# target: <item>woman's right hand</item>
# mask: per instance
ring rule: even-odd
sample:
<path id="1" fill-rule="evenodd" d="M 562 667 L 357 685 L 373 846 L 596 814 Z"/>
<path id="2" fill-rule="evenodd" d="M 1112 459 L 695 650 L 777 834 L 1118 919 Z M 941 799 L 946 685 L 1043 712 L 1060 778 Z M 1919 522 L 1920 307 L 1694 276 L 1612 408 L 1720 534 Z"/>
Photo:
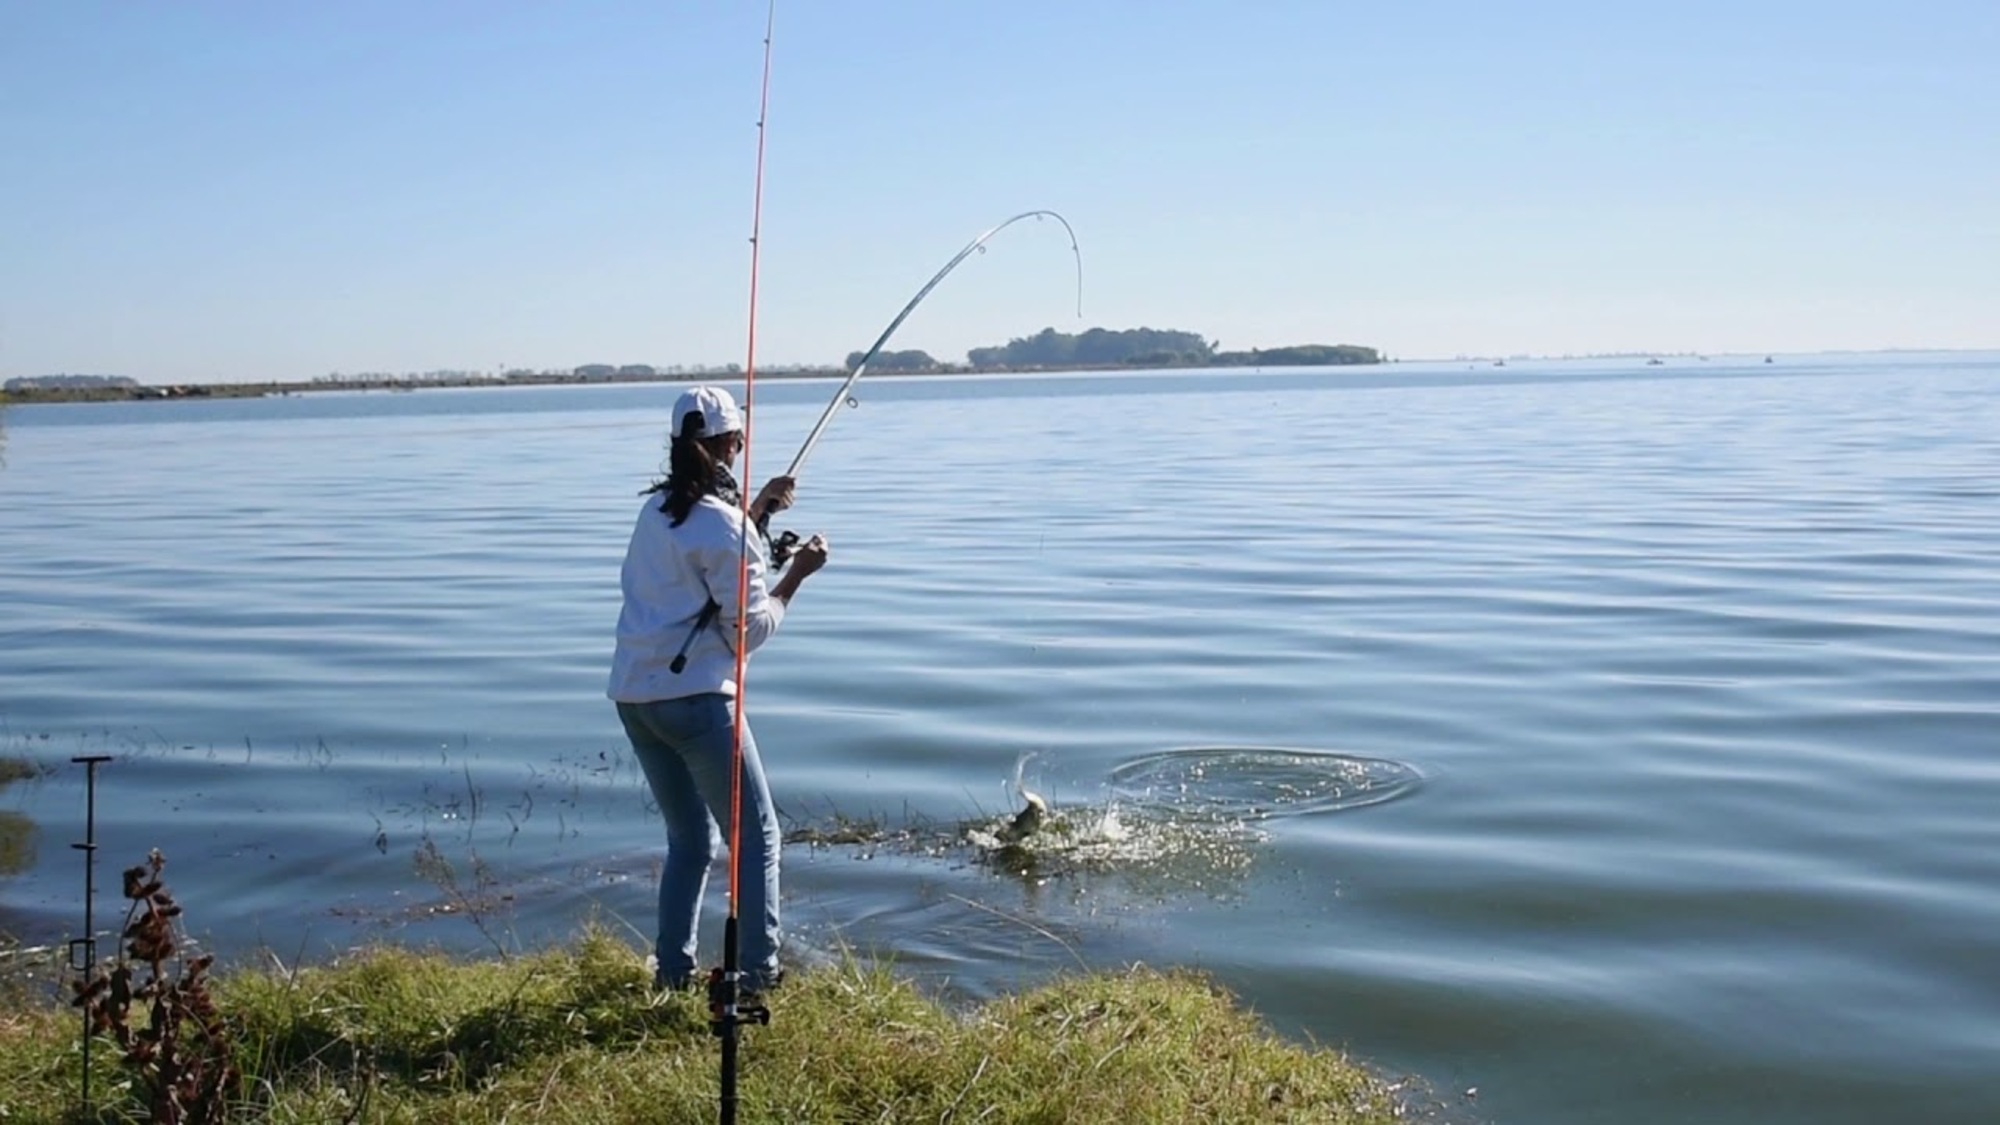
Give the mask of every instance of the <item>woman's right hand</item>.
<path id="1" fill-rule="evenodd" d="M 823 535 L 815 534 L 809 539 L 795 547 L 785 568 L 772 590 L 772 595 L 788 605 L 806 578 L 823 567 L 828 559 L 828 545 Z"/>
<path id="2" fill-rule="evenodd" d="M 798 574 L 801 579 L 818 571 L 828 562 L 829 546 L 824 536 L 820 534 L 815 534 L 795 548 L 788 565 L 791 572 Z"/>

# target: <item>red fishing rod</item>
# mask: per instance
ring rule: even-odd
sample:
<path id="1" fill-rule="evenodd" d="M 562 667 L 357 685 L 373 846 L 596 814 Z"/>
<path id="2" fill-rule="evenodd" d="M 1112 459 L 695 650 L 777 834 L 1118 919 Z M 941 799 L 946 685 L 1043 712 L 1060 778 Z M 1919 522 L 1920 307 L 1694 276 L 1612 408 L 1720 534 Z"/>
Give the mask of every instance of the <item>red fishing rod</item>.
<path id="1" fill-rule="evenodd" d="M 740 962 L 740 919 L 743 752 L 747 698 L 747 632 L 751 520 L 748 494 L 743 495 L 739 560 L 735 680 L 736 684 L 728 839 L 728 908 L 723 939 L 723 965 L 710 978 L 711 1029 L 721 1040 L 719 1120 L 725 1125 L 736 1122 L 738 1063 L 741 1027 L 747 1023 L 768 1024 L 771 1015 L 762 1003 L 744 1003 Z M 762 199 L 776 0 L 768 8 L 757 132 L 758 136 L 753 201 L 745 374 L 743 480 L 752 480 L 752 423 L 755 418 L 756 354 Z"/>
<path id="2" fill-rule="evenodd" d="M 736 703 L 733 732 L 730 823 L 728 829 L 729 872 L 728 907 L 723 940 L 723 964 L 711 974 L 709 985 L 712 1030 L 721 1040 L 720 1120 L 726 1125 L 736 1121 L 740 1029 L 746 1024 L 769 1024 L 771 1012 L 760 1002 L 745 1002 L 740 964 L 740 918 L 743 751 L 747 704 L 748 608 L 750 536 L 763 534 L 751 518 L 749 492 L 743 492 L 736 621 Z M 902 308 L 858 362 L 809 433 L 785 475 L 795 477 L 841 403 L 854 404 L 853 389 L 868 366 L 902 324 L 953 270 L 1001 231 L 1024 219 L 1052 218 L 1065 229 L 1076 259 L 1078 312 L 1081 316 L 1082 266 L 1080 249 L 1068 222 L 1055 211 L 1037 210 L 1016 214 L 974 238 L 929 279 Z M 743 481 L 753 480 L 757 329 L 762 202 L 776 1 L 772 0 L 767 14 L 753 202 L 747 345 L 745 363 Z M 786 532 L 774 545 L 773 566 L 783 566 L 793 535 Z M 695 624 L 695 633 L 704 628 L 718 608 L 712 602 Z M 679 672 L 683 657 L 677 656 L 672 671 Z"/>

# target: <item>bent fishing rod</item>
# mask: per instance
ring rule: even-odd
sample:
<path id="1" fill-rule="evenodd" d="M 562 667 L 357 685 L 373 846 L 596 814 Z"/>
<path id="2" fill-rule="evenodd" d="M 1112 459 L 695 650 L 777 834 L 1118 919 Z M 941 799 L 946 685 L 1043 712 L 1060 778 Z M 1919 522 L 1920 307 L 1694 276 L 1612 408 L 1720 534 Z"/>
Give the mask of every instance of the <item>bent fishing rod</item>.
<path id="1" fill-rule="evenodd" d="M 979 234 L 938 270 L 893 318 L 836 391 L 794 457 L 785 475 L 794 479 L 842 404 L 859 406 L 852 393 L 865 371 L 901 326 L 938 285 L 971 255 L 982 250 L 987 242 L 1009 226 L 1026 219 L 1054 218 L 1069 236 L 1076 267 L 1078 317 L 1082 308 L 1083 276 L 1080 248 L 1072 227 L 1062 215 L 1052 210 L 1040 209 L 1019 213 Z M 685 669 L 689 650 L 697 638 L 713 623 L 721 607 L 711 600 L 702 610 L 671 661 L 669 670 L 677 675 Z M 788 530 L 773 539 L 768 535 L 768 512 L 756 529 L 768 542 L 773 571 L 783 569 L 799 539 L 797 533 Z"/>
<path id="2" fill-rule="evenodd" d="M 842 404 L 858 405 L 851 392 L 868 367 L 904 322 L 935 288 L 967 258 L 984 247 L 986 243 L 1001 231 L 1024 219 L 1049 217 L 1057 220 L 1069 236 L 1076 265 L 1078 317 L 1081 317 L 1083 281 L 1081 252 L 1073 229 L 1063 216 L 1052 210 L 1041 209 L 1020 213 L 989 229 L 972 240 L 923 285 L 887 326 L 850 373 L 808 434 L 784 475 L 794 478 Z"/>

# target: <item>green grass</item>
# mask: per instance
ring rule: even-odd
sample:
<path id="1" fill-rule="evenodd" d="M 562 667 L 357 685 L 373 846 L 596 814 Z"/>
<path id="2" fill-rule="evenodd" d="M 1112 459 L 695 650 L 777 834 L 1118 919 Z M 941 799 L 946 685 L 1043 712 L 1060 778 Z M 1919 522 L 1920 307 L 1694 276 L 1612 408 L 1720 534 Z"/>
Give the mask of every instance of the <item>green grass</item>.
<path id="1" fill-rule="evenodd" d="M 1071 977 L 968 1011 L 950 1011 L 885 969 L 853 962 L 794 976 L 772 999 L 773 1024 L 743 1030 L 739 1119 L 746 1122 L 1391 1122 L 1396 1108 L 1384 1085 L 1336 1052 L 1281 1040 L 1204 977 L 1145 969 Z M 243 1073 L 241 1120 L 277 1122 L 524 1122 L 573 1123 L 710 1122 L 717 1118 L 719 1051 L 700 997 L 652 991 L 640 954 L 606 931 L 590 931 L 566 947 L 508 961 L 468 961 L 395 947 L 372 948 L 329 966 L 289 972 L 277 966 L 222 973 L 215 988 Z M 36 1002 L 0 1008 L 0 1122 L 77 1122 L 80 1015 L 52 1000 L 44 986 Z M 97 1121 L 141 1120 L 142 1108 L 110 1042 L 95 1046 Z"/>

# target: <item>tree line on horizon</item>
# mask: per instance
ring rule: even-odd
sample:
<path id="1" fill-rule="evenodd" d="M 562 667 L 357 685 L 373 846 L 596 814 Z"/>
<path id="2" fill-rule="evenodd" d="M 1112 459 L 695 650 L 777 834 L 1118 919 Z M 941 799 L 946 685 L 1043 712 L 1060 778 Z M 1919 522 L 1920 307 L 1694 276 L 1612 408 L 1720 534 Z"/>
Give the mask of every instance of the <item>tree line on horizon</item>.
<path id="1" fill-rule="evenodd" d="M 55 374 L 51 375 L 14 377 L 0 385 L 0 390 L 12 392 L 42 389 L 80 390 L 106 388 L 133 388 L 140 384 L 130 377 L 115 375 L 83 374 Z"/>
<path id="2" fill-rule="evenodd" d="M 1199 333 L 1145 328 L 1118 330 L 1095 327 L 1076 335 L 1049 328 L 996 346 L 969 349 L 964 364 L 941 361 L 921 349 L 880 352 L 870 364 L 873 371 L 914 373 L 1027 369 L 1057 370 L 1068 369 L 1264 366 L 1329 366 L 1382 363 L 1378 350 L 1360 345 L 1307 344 L 1269 349 L 1226 351 Z M 247 393 L 293 389 L 452 386 L 519 383 L 625 382 L 740 375 L 740 365 L 674 365 L 592 363 L 573 368 L 537 370 L 505 366 L 497 371 L 447 370 L 397 374 L 388 372 L 332 373 L 304 382 L 274 381 L 258 384 L 220 384 Z M 11 378 L 0 384 L 0 394 L 33 397 L 36 401 L 146 397 L 152 389 L 127 376 L 96 374 L 58 374 Z M 832 374 L 833 368 L 802 364 L 763 368 L 766 374 Z M 847 354 L 845 369 L 852 372 L 865 354 L 858 351 Z M 204 384 L 174 390 L 207 394 Z"/>
<path id="3" fill-rule="evenodd" d="M 970 370 L 1202 366 L 1322 366 L 1382 363 L 1380 353 L 1374 348 L 1347 344 L 1308 344 L 1277 348 L 1225 351 L 1197 332 L 1144 328 L 1117 330 L 1095 327 L 1079 334 L 1062 333 L 1051 327 L 1031 336 L 1013 338 L 1004 345 L 974 348 L 967 353 L 965 366 Z M 940 361 L 920 349 L 880 352 L 871 363 L 871 369 L 884 372 L 950 371 L 958 366 Z M 863 360 L 863 351 L 848 354 L 845 367 L 851 371 Z"/>

